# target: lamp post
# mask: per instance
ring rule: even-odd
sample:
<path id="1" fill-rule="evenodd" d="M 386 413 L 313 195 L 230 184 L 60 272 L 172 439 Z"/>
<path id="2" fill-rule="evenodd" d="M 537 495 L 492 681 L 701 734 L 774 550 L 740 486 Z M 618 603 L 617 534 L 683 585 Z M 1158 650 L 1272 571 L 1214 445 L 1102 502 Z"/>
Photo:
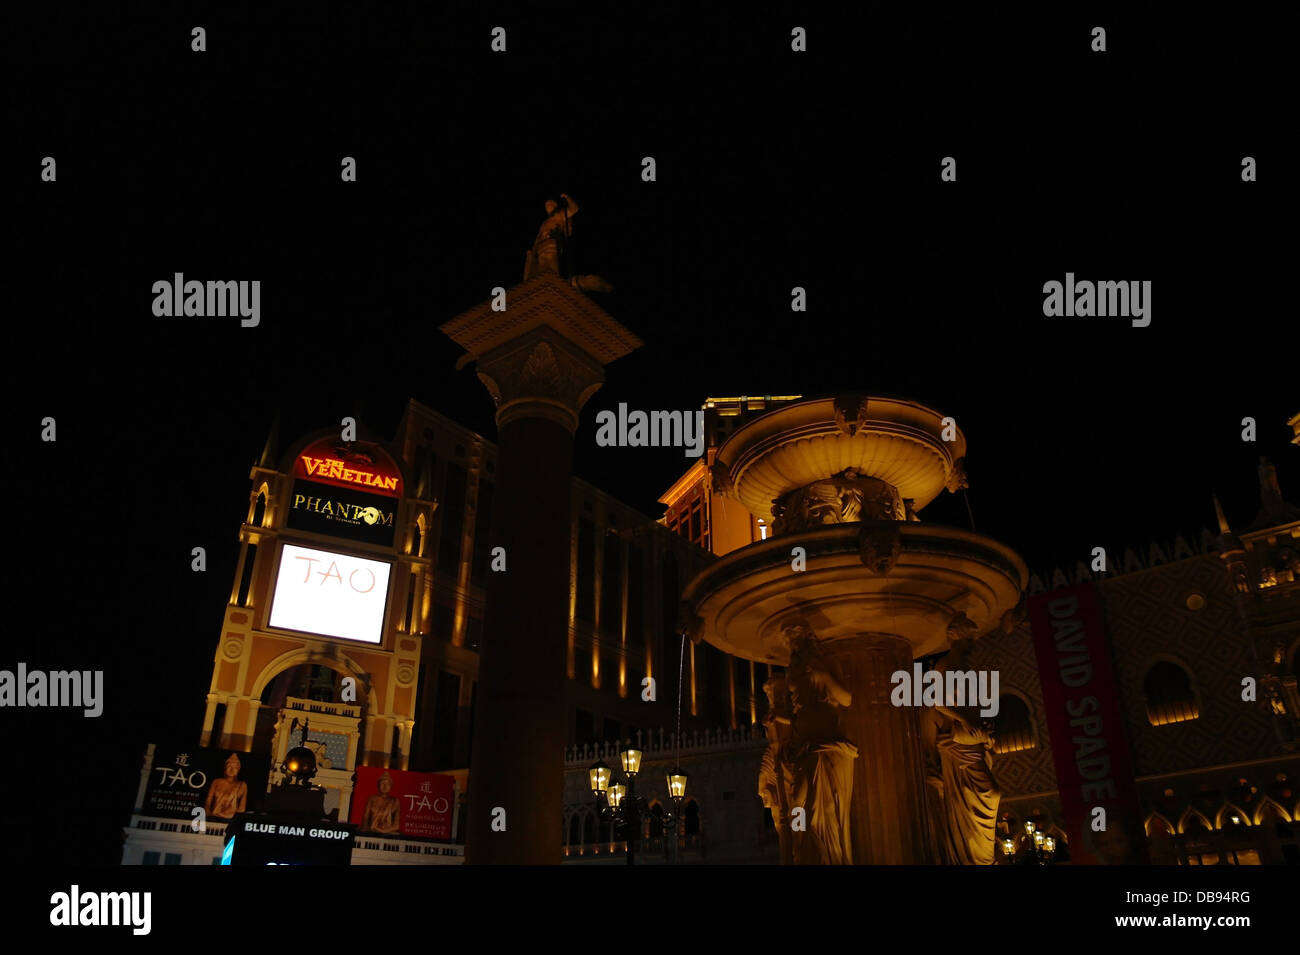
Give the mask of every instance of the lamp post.
<path id="1" fill-rule="evenodd" d="M 1054 859 L 1056 847 L 1054 838 L 1045 834 L 1031 819 L 1024 823 L 1023 833 L 1016 838 L 1008 836 L 1001 840 L 1001 848 L 1009 863 L 1049 865 Z"/>
<path id="2" fill-rule="evenodd" d="M 636 847 L 640 839 L 642 820 L 649 812 L 648 802 L 635 791 L 636 779 L 640 772 L 643 753 L 630 743 L 620 753 L 620 761 L 627 783 L 612 783 L 612 770 L 601 760 L 589 769 L 590 786 L 602 820 L 613 822 L 616 833 L 622 832 L 627 844 L 626 856 L 628 865 L 634 865 Z M 672 832 L 675 862 L 677 826 L 681 803 L 686 791 L 687 774 L 679 768 L 674 768 L 665 777 L 673 809 L 663 815 L 663 824 Z"/>

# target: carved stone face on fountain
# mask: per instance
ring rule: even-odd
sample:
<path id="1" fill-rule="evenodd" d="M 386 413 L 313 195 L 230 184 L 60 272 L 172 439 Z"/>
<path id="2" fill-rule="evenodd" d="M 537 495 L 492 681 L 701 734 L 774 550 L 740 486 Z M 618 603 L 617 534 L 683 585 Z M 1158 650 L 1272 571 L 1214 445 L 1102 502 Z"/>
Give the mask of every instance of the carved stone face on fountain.
<path id="1" fill-rule="evenodd" d="M 938 667 L 944 671 L 969 669 L 970 658 L 973 647 L 973 639 L 969 637 L 958 637 L 952 640 L 952 648 L 939 662 Z M 951 638 L 954 631 L 950 629 L 949 633 Z"/>
<path id="2" fill-rule="evenodd" d="M 789 706 L 789 689 L 786 679 L 780 676 L 775 676 L 763 683 L 763 689 L 768 699 L 770 712 L 775 713 L 787 711 Z"/>
<path id="3" fill-rule="evenodd" d="M 804 623 L 791 623 L 781 628 L 782 636 L 786 642 L 790 652 L 791 665 L 793 666 L 796 658 L 805 659 L 811 652 L 816 636 L 810 627 Z"/>
<path id="4" fill-rule="evenodd" d="M 902 521 L 906 519 L 906 511 L 898 491 L 886 482 L 859 474 L 855 469 L 849 468 L 831 477 L 788 492 L 772 502 L 773 530 L 775 534 L 795 533 L 820 526 L 868 520 Z"/>
<path id="5" fill-rule="evenodd" d="M 874 574 L 882 576 L 889 574 L 900 558 L 902 551 L 901 535 L 896 525 L 876 523 L 863 523 L 858 539 L 860 559 L 864 566 Z"/>

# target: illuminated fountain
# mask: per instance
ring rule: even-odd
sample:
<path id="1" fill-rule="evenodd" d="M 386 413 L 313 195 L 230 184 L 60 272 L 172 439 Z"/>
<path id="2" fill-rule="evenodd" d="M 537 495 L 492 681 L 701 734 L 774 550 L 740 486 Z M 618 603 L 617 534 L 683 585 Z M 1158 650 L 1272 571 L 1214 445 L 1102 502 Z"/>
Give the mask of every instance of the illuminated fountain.
<path id="1" fill-rule="evenodd" d="M 870 863 L 983 862 L 992 859 L 997 792 L 981 768 L 987 743 L 973 708 L 952 715 L 890 703 L 895 671 L 909 671 L 916 658 L 955 648 L 948 665 L 964 659 L 970 641 L 1000 626 L 1011 627 L 1028 575 L 1023 561 L 1003 544 L 968 531 L 921 523 L 917 514 L 942 491 L 965 487 L 965 440 L 953 421 L 917 403 L 862 395 L 793 403 L 756 418 L 736 431 L 720 448 L 713 469 L 714 490 L 732 497 L 773 526 L 770 538 L 729 553 L 692 580 L 684 594 L 684 626 L 691 637 L 743 658 L 787 667 L 786 676 L 767 688 L 774 702 L 768 737 L 775 740 L 763 772 L 772 802 L 793 825 L 781 832 L 783 861 L 798 863 Z"/>

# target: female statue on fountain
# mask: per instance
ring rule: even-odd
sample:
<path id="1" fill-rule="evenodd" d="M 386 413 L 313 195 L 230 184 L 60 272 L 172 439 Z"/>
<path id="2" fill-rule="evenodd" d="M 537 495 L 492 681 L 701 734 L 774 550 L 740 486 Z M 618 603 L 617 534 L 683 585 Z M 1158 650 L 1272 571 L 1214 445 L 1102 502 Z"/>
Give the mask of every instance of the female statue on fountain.
<path id="1" fill-rule="evenodd" d="M 806 831 L 792 831 L 794 864 L 853 864 L 850 834 L 850 810 L 853 782 L 853 767 L 859 751 L 840 731 L 838 709 L 851 705 L 852 695 L 833 677 L 829 663 L 819 653 L 815 636 L 807 626 L 796 625 L 783 630 L 792 650 L 787 677 L 794 717 L 787 749 L 790 770 L 790 805 L 792 815 L 798 807 L 804 810 Z"/>

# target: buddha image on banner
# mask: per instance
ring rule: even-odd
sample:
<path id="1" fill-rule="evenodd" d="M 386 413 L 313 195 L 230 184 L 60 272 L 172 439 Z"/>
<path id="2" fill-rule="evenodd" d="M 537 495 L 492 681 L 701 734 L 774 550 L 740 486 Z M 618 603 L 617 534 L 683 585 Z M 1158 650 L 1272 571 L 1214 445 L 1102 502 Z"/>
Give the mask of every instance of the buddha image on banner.
<path id="1" fill-rule="evenodd" d="M 358 766 L 356 783 L 351 803 L 350 821 L 362 832 L 444 840 L 453 838 L 452 825 L 456 781 L 453 776 Z"/>
<path id="2" fill-rule="evenodd" d="M 144 798 L 143 811 L 150 815 L 188 819 L 196 818 L 195 808 L 202 809 L 208 819 L 227 820 L 239 813 L 258 809 L 266 792 L 269 763 L 269 756 L 215 748 L 196 748 L 184 751 L 156 751 Z"/>

